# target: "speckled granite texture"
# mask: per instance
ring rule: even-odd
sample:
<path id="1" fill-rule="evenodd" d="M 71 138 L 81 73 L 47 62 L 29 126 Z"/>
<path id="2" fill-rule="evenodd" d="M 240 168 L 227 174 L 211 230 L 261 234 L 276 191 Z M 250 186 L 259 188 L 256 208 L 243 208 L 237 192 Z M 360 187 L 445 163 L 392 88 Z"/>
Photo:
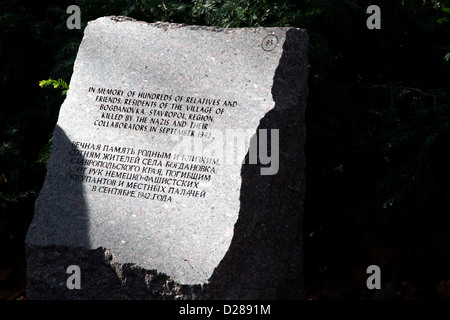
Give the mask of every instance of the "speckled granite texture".
<path id="1" fill-rule="evenodd" d="M 89 22 L 78 52 L 67 98 L 62 106 L 54 135 L 46 180 L 36 204 L 35 215 L 26 237 L 28 299 L 303 299 L 303 275 L 302 222 L 305 187 L 304 170 L 305 113 L 307 93 L 307 54 L 308 36 L 304 30 L 295 28 L 224 29 L 164 23 L 146 23 L 123 17 L 105 17 Z M 275 164 L 252 163 L 249 140 L 258 136 L 260 129 L 278 130 L 279 141 L 269 139 L 268 149 L 275 146 L 279 156 L 276 174 L 262 175 L 261 170 Z M 79 265 L 81 272 L 81 289 L 67 289 L 68 265 Z"/>

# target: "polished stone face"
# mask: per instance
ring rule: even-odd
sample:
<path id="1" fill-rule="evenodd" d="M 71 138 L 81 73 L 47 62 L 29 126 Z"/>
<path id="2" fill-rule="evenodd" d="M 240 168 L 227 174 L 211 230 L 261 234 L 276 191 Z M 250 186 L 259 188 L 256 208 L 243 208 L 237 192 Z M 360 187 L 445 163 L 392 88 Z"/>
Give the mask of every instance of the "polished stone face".
<path id="1" fill-rule="evenodd" d="M 304 111 L 306 98 L 306 55 L 307 35 L 303 30 L 292 28 L 223 29 L 162 23 L 151 24 L 117 17 L 103 17 L 89 23 L 78 52 L 68 94 L 61 109 L 53 140 L 53 147 L 45 183 L 37 202 L 35 216 L 27 235 L 27 245 L 45 247 L 53 245 L 89 249 L 103 248 L 109 250 L 117 264 L 132 264 L 167 275 L 178 284 L 191 285 L 207 283 L 230 249 L 233 239 L 239 242 L 242 235 L 236 233 L 238 220 L 245 216 L 247 227 L 254 224 L 253 229 L 243 231 L 251 244 L 255 241 L 256 229 L 273 228 L 258 222 L 268 209 L 282 220 L 269 220 L 265 223 L 283 226 L 298 239 L 304 189 L 303 176 Z M 247 199 L 255 199 L 256 213 L 242 203 Z M 263 240 L 273 236 L 269 233 L 254 245 L 273 246 Z M 283 250 L 299 249 L 288 242 Z M 283 222 L 283 215 L 297 217 Z M 251 251 L 241 255 L 252 256 Z"/>

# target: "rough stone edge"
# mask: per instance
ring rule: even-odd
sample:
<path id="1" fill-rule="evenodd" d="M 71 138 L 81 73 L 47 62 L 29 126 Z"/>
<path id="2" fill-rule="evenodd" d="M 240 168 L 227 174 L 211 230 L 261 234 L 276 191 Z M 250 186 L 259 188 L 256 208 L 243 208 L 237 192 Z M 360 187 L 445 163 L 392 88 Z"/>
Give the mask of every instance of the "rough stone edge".
<path id="1" fill-rule="evenodd" d="M 105 248 L 89 249 L 79 247 L 57 246 L 43 246 L 26 244 L 25 248 L 27 255 L 27 284 L 26 295 L 29 300 L 155 300 L 195 300 L 202 299 L 205 287 L 204 285 L 183 285 L 176 282 L 169 276 L 156 270 L 147 270 L 136 264 L 128 263 L 122 264 L 117 262 L 111 251 Z M 70 265 L 80 266 L 81 284 L 81 289 L 68 289 L 66 283 L 72 274 L 66 272 Z"/>
<path id="2" fill-rule="evenodd" d="M 226 255 L 211 277 L 206 295 L 210 299 L 255 300 L 304 300 L 304 281 L 303 222 L 306 185 L 305 169 L 306 165 L 305 149 L 306 133 L 306 120 L 305 115 L 309 90 L 307 82 L 308 76 L 307 51 L 309 40 L 307 33 L 294 28 L 286 33 L 286 40 L 283 45 L 283 53 L 273 79 L 272 94 L 276 105 L 261 119 L 257 130 L 278 128 L 283 130 L 289 139 L 280 139 L 279 150 L 281 163 L 290 163 L 289 167 L 295 167 L 295 178 L 292 184 L 287 184 L 292 170 L 283 169 L 281 164 L 278 174 L 271 176 L 258 176 L 260 164 L 251 166 L 243 164 L 242 169 L 241 208 L 238 220 L 235 225 L 233 239 Z M 286 239 L 290 239 L 291 254 L 275 253 L 277 258 L 270 260 L 269 256 L 264 257 L 258 241 L 267 241 L 268 247 L 276 249 L 277 244 L 269 229 L 283 227 L 284 222 L 291 221 L 289 225 L 292 232 L 284 232 Z M 262 215 L 267 205 L 279 204 L 284 207 L 283 200 L 288 194 L 290 199 L 299 199 L 295 208 L 287 208 Z M 258 192 L 245 193 L 249 186 L 258 187 Z M 267 198 L 278 193 L 279 197 L 271 202 L 266 202 Z M 265 236 L 258 240 L 258 233 Z M 251 253 L 252 258 L 248 259 L 247 253 Z M 296 153 L 295 159 L 288 158 Z M 281 261 L 290 261 L 286 265 Z M 283 188 L 278 188 L 281 182 Z M 287 90 L 291 94 L 284 94 Z M 251 242 L 256 245 L 252 248 Z"/>
<path id="3" fill-rule="evenodd" d="M 133 22 L 145 24 L 149 25 L 154 27 L 163 29 L 165 31 L 172 29 L 186 28 L 192 30 L 202 30 L 216 32 L 232 33 L 241 30 L 252 31 L 256 32 L 262 30 L 282 30 L 286 31 L 292 29 L 303 31 L 307 31 L 304 29 L 293 27 L 260 27 L 252 28 L 254 27 L 231 28 L 225 28 L 213 26 L 192 25 L 181 23 L 173 23 L 160 21 L 154 22 L 148 22 L 132 18 L 125 16 L 104 16 L 97 19 L 107 18 L 115 22 L 121 23 L 122 22 Z M 94 20 L 89 22 L 96 21 Z"/>

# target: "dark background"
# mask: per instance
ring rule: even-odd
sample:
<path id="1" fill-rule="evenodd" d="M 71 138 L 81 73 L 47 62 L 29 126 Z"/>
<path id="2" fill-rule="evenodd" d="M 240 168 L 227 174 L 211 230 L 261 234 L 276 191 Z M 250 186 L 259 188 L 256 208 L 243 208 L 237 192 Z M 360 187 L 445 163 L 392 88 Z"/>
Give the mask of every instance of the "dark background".
<path id="1" fill-rule="evenodd" d="M 310 38 L 308 57 L 309 65 L 306 154 L 307 190 L 305 204 L 305 288 L 308 299 L 420 299 L 429 300 L 450 299 L 450 62 L 444 58 L 450 51 L 450 1 L 416 0 L 393 1 L 323 0 L 281 1 L 223 0 L 179 1 L 140 0 L 117 1 L 55 1 L 18 0 L 0 2 L 0 299 L 25 299 L 25 265 L 23 241 L 33 214 L 34 203 L 43 183 L 52 135 L 64 96 L 60 90 L 39 87 L 39 81 L 51 78 L 70 82 L 74 60 L 87 22 L 101 16 L 124 15 L 149 22 L 163 21 L 224 27 L 292 26 L 306 28 Z M 368 290 L 366 268 L 373 263 L 381 268 L 382 290 Z M 373 3 L 381 8 L 381 30 L 368 30 L 366 8 Z M 81 30 L 66 28 L 67 7 L 74 4 L 81 8 Z"/>

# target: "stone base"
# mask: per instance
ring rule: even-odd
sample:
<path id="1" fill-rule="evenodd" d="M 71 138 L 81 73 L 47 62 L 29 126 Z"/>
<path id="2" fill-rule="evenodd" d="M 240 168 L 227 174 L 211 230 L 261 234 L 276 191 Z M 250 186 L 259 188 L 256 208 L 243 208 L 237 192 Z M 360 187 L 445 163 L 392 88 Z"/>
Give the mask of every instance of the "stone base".
<path id="1" fill-rule="evenodd" d="M 41 247 L 27 244 L 27 284 L 26 297 L 30 300 L 176 300 L 233 299 L 244 298 L 238 287 L 247 281 L 229 283 L 221 275 L 215 274 L 215 280 L 208 284 L 198 285 L 182 285 L 175 282 L 170 277 L 155 270 L 146 270 L 134 264 L 121 264 L 116 262 L 110 251 L 100 248 L 93 250 L 79 248 L 55 246 L 49 247 Z M 255 290 L 255 286 L 260 288 L 262 284 L 248 283 L 248 288 L 253 292 L 247 292 L 245 298 L 250 299 L 272 299 L 276 298 L 291 299 L 299 299 L 303 297 L 301 279 L 286 279 L 286 283 L 278 283 L 278 291 Z M 68 289 L 67 282 L 72 273 L 67 273 L 67 268 L 72 265 L 80 267 L 81 272 L 80 289 Z M 228 292 L 223 292 L 225 282 L 228 283 Z"/>
<path id="2" fill-rule="evenodd" d="M 203 294 L 202 286 L 183 286 L 176 283 L 167 276 L 152 270 L 146 270 L 136 265 L 130 264 L 120 264 L 116 262 L 110 251 L 100 248 L 93 250 L 78 248 L 57 246 L 43 247 L 26 245 L 27 257 L 27 283 L 26 298 L 32 300 L 152 300 L 197 299 Z M 67 267 L 71 265 L 77 265 L 81 271 L 81 289 L 68 289 L 66 282 L 72 273 L 66 273 Z"/>

